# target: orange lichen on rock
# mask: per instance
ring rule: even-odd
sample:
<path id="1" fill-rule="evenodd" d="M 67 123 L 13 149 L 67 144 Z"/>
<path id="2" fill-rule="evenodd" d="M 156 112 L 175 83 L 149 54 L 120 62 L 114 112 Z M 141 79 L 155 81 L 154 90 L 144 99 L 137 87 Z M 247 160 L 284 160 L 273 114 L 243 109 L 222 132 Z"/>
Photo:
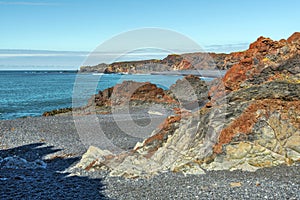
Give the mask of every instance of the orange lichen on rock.
<path id="1" fill-rule="evenodd" d="M 136 83 L 138 84 L 136 85 L 141 84 L 141 86 L 137 88 L 134 92 L 131 97 L 127 97 L 131 100 L 148 101 L 150 101 L 160 103 L 168 103 L 172 104 L 173 103 L 177 103 L 177 101 L 173 98 L 167 94 L 165 92 L 162 88 L 159 88 L 155 85 L 148 82 L 145 83 Z"/>
<path id="2" fill-rule="evenodd" d="M 214 147 L 214 152 L 218 154 L 223 152 L 222 148 L 224 144 L 230 143 L 234 137 L 238 134 L 244 134 L 246 135 L 251 133 L 253 126 L 262 115 L 262 113 L 258 114 L 257 110 L 264 110 L 267 117 L 268 113 L 271 113 L 278 110 L 281 114 L 283 119 L 289 119 L 294 126 L 299 126 L 300 122 L 300 118 L 292 118 L 289 116 L 287 116 L 290 109 L 292 109 L 298 112 L 300 111 L 300 101 L 296 101 L 288 102 L 279 100 L 269 99 L 257 101 L 252 104 L 237 118 L 221 131 L 218 143 Z"/>
<path id="3" fill-rule="evenodd" d="M 148 149 L 148 153 L 152 155 L 157 149 L 161 147 L 164 141 L 165 140 L 166 140 L 168 135 L 172 134 L 175 130 L 174 125 L 175 123 L 180 121 L 181 120 L 181 116 L 179 115 L 175 115 L 177 116 L 171 116 L 166 119 L 165 120 L 162 124 L 160 124 L 158 128 L 159 132 L 145 140 L 142 146 L 136 149 L 137 150 L 142 148 L 151 146 L 152 147 Z"/>
<path id="4" fill-rule="evenodd" d="M 278 63 L 283 62 L 291 58 L 296 55 L 300 53 L 300 33 L 295 33 L 287 40 L 274 41 L 270 38 L 260 37 L 254 42 L 250 44 L 249 49 L 239 54 L 240 58 L 238 63 L 234 64 L 227 72 L 223 79 L 224 84 L 227 90 L 234 91 L 239 89 L 241 84 L 242 83 L 247 80 L 255 78 L 265 67 L 271 66 L 276 68 Z"/>

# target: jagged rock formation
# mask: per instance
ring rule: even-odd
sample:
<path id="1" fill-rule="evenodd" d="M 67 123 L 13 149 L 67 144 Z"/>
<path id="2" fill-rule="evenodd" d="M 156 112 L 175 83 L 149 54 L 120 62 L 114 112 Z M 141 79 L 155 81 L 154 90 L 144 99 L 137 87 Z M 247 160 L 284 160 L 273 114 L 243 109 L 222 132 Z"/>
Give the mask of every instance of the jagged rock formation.
<path id="1" fill-rule="evenodd" d="M 295 33 L 287 40 L 274 41 L 269 38 L 261 37 L 257 39 L 257 41 L 251 44 L 248 50 L 245 51 L 243 56 L 240 62 L 232 66 L 224 78 L 224 82 L 227 89 L 232 90 L 238 89 L 242 87 L 246 87 L 250 85 L 257 80 L 261 81 L 262 78 L 257 79 L 256 76 L 264 76 L 264 78 L 275 79 L 280 79 L 280 74 L 283 74 L 283 76 L 288 76 L 299 70 L 299 65 L 293 70 L 292 68 L 293 72 L 289 70 L 290 66 L 299 64 L 300 43 L 298 39 L 300 34 L 300 33 Z M 300 77 L 298 76 L 294 77 L 295 78 Z"/>
<path id="2" fill-rule="evenodd" d="M 208 170 L 254 170 L 264 167 L 269 167 L 284 164 L 290 165 L 300 161 L 300 41 L 300 33 L 295 33 L 287 40 L 274 41 L 268 38 L 261 37 L 255 42 L 251 44 L 249 49 L 239 55 L 237 61 L 222 79 L 217 79 L 211 83 L 207 96 L 208 102 L 199 110 L 195 112 L 181 112 L 177 115 L 168 117 L 153 133 L 151 137 L 147 138 L 142 144 L 137 144 L 132 151 L 117 155 L 92 146 L 77 166 L 89 170 L 109 170 L 112 176 L 122 176 L 131 178 L 140 177 L 149 177 L 158 173 L 169 171 L 196 174 L 201 174 Z"/>

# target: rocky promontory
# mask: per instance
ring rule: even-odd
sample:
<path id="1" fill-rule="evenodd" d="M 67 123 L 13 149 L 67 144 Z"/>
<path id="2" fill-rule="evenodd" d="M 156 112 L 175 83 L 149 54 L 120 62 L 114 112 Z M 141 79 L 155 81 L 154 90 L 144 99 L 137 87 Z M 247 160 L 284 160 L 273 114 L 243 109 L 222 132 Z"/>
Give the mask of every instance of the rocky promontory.
<path id="1" fill-rule="evenodd" d="M 229 68 L 234 64 L 239 61 L 239 57 L 235 56 L 237 53 L 228 54 L 204 53 L 189 53 L 180 55 L 176 54 L 170 54 L 165 58 L 161 60 L 157 59 L 134 61 L 116 62 L 109 64 L 102 63 L 94 66 L 84 66 L 80 67 L 80 73 L 133 73 L 131 74 L 140 73 L 144 73 L 144 74 L 156 72 L 174 71 L 187 70 L 225 70 Z"/>
<path id="2" fill-rule="evenodd" d="M 179 112 L 169 117 L 157 127 L 150 137 L 137 144 L 134 149 L 119 154 L 95 147 L 91 147 L 76 166 L 88 170 L 109 170 L 111 176 L 122 176 L 130 178 L 143 177 L 149 177 L 166 171 L 179 172 L 187 174 L 203 174 L 210 170 L 241 170 L 254 171 L 260 168 L 269 167 L 285 164 L 292 165 L 300 161 L 300 55 L 300 33 L 296 33 L 286 40 L 274 41 L 269 38 L 261 37 L 251 44 L 248 50 L 224 56 L 220 61 L 224 67 L 230 66 L 225 76 L 211 82 L 206 92 L 198 93 L 194 91 L 200 109 L 189 112 Z M 182 96 L 186 93 L 186 97 L 181 102 L 190 97 L 188 90 L 182 90 L 173 85 L 172 89 Z M 181 68 L 187 68 L 188 64 L 179 65 L 183 60 L 172 57 L 173 63 Z M 194 84 L 189 84 L 192 91 Z"/>
<path id="3" fill-rule="evenodd" d="M 160 60 L 156 59 L 136 61 L 116 62 L 109 64 L 102 63 L 94 66 L 83 66 L 79 69 L 81 73 L 131 73 L 147 73 L 171 71 L 194 70 L 227 70 L 237 65 L 248 65 L 253 62 L 257 64 L 262 61 L 266 64 L 279 63 L 286 59 L 287 56 L 290 57 L 296 53 L 298 46 L 297 42 L 299 38 L 298 33 L 296 33 L 286 40 L 274 41 L 269 38 L 259 37 L 256 42 L 251 44 L 248 50 L 239 52 L 225 53 L 209 53 L 201 52 L 181 54 L 171 54 Z M 235 73 L 227 73 L 231 75 Z"/>

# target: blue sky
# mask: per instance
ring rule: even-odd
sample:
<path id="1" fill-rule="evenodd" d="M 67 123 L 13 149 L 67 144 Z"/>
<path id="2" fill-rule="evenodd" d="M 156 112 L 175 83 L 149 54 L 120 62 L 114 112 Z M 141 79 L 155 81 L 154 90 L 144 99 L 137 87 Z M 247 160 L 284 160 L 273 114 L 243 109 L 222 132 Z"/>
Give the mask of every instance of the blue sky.
<path id="1" fill-rule="evenodd" d="M 286 38 L 294 32 L 299 31 L 300 11 L 300 0 L 253 0 L 249 1 L 233 0 L 187 0 L 183 1 L 167 0 L 80 0 L 8 0 L 0 2 L 0 49 L 52 50 L 57 51 L 79 51 L 90 52 L 103 42 L 120 33 L 144 27 L 154 27 L 173 30 L 189 37 L 205 49 L 209 51 L 222 51 L 226 52 L 244 49 L 259 36 L 263 35 L 278 40 L 282 38 Z M 0 59 L 0 66 L 5 64 L 6 60 Z M 76 62 L 69 65 L 75 65 L 81 61 Z"/>

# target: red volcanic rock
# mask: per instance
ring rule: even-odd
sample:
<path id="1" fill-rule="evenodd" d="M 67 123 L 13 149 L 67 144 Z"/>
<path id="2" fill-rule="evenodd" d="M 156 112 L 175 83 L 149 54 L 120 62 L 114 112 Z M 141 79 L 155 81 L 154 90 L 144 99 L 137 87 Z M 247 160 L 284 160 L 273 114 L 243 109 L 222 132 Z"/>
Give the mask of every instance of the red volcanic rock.
<path id="1" fill-rule="evenodd" d="M 246 80 L 246 73 L 249 69 L 252 66 L 246 66 L 241 63 L 234 65 L 233 67 L 228 70 L 223 79 L 224 84 L 226 88 L 226 89 L 230 90 L 234 90 L 238 88 L 240 83 L 245 80 Z"/>
<path id="2" fill-rule="evenodd" d="M 282 63 L 291 58 L 299 54 L 299 50 L 300 48 L 298 42 L 300 37 L 300 33 L 295 33 L 287 40 L 274 41 L 269 38 L 259 37 L 254 43 L 250 44 L 249 49 L 239 54 L 240 58 L 241 58 L 239 62 L 232 66 L 227 72 L 223 79 L 224 86 L 230 91 L 240 89 L 242 82 L 243 84 L 246 80 L 250 80 L 257 76 L 259 76 L 264 69 L 269 67 L 274 69 L 278 67 L 280 63 Z"/>
<path id="3" fill-rule="evenodd" d="M 168 95 L 165 92 L 162 88 L 159 88 L 154 84 L 147 82 L 143 82 L 125 81 L 121 84 L 119 84 L 114 87 L 114 93 L 113 100 L 115 104 L 121 104 L 127 101 L 128 100 L 134 100 L 150 102 L 165 103 L 176 103 L 176 101 Z M 124 98 L 124 101 L 120 100 Z"/>
<path id="4" fill-rule="evenodd" d="M 254 43 L 250 44 L 249 49 L 249 50 L 253 50 L 258 52 L 261 53 L 266 53 L 273 47 L 278 43 L 274 41 L 269 38 L 261 37 L 259 37 Z"/>
<path id="5" fill-rule="evenodd" d="M 122 105 L 128 103 L 131 101 L 147 102 L 162 103 L 167 103 L 171 104 L 173 103 L 177 103 L 177 101 L 167 94 L 163 89 L 159 88 L 154 84 L 147 82 L 124 81 L 122 84 L 118 84 L 115 86 L 101 91 L 96 95 L 89 101 L 89 105 L 94 104 L 97 106 L 103 106 Z"/>
<path id="6" fill-rule="evenodd" d="M 287 40 L 287 42 L 291 43 L 296 42 L 300 42 L 300 32 L 295 32 L 294 34 L 290 36 Z"/>

